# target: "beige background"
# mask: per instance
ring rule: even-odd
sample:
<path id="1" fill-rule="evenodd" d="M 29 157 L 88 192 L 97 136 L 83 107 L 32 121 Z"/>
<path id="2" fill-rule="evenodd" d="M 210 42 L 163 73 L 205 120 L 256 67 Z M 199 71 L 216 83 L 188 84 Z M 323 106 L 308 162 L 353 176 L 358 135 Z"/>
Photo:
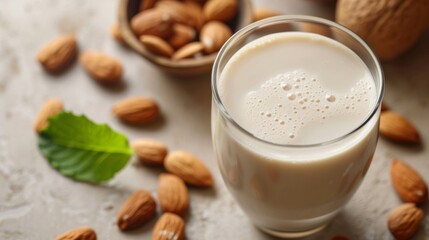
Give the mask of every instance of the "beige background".
<path id="1" fill-rule="evenodd" d="M 99 122 L 105 122 L 132 138 L 149 137 L 163 141 L 172 149 L 186 149 L 201 157 L 212 170 L 216 183 L 214 189 L 191 189 L 191 209 L 186 218 L 188 239 L 272 239 L 254 228 L 226 190 L 216 166 L 210 140 L 210 110 L 211 98 L 209 77 L 181 80 L 165 76 L 151 65 L 132 52 L 114 42 L 109 35 L 109 28 L 116 18 L 117 0 L 76 0 L 70 1 L 48 0 L 1 0 L 0 11 L 0 239 L 22 240 L 27 239 L 52 239 L 61 232 L 82 225 L 93 226 L 101 240 L 149 239 L 154 220 L 137 231 L 126 234 L 119 232 L 115 224 L 115 216 L 121 204 L 131 191 L 144 187 L 155 194 L 159 170 L 149 169 L 133 164 L 134 160 L 108 184 L 97 186 L 76 182 L 64 177 L 51 168 L 38 152 L 36 137 L 32 130 L 32 122 L 41 104 L 49 97 L 57 97 L 63 99 L 67 108 L 77 113 L 82 113 Z M 390 161 L 394 158 L 400 158 L 418 169 L 429 182 L 429 153 L 426 147 L 418 148 L 402 147 L 380 139 L 373 163 L 363 184 L 353 199 L 344 210 L 323 233 L 308 239 L 328 239 L 337 234 L 347 235 L 352 239 L 392 239 L 386 227 L 386 217 L 389 210 L 400 203 L 391 187 L 388 172 Z M 428 110 L 429 74 L 429 31 L 427 31 L 415 47 L 401 59 L 390 63 L 383 64 L 386 76 L 386 99 L 390 106 L 410 118 L 421 132 L 425 147 L 429 142 Z M 81 49 L 97 49 L 119 58 L 124 63 L 126 87 L 122 89 L 109 89 L 99 85 L 87 77 L 78 63 L 61 76 L 51 76 L 45 73 L 35 61 L 35 56 L 40 46 L 57 35 L 71 32 L 77 35 Z M 156 99 L 162 108 L 163 119 L 157 124 L 142 128 L 129 127 L 118 122 L 110 113 L 111 106 L 121 98 L 137 95 L 149 96 Z M 257 0 L 254 5 L 272 7 L 286 13 L 315 15 L 333 19 L 333 6 L 306 0 Z M 429 239 L 429 224 L 427 216 L 415 239 Z"/>

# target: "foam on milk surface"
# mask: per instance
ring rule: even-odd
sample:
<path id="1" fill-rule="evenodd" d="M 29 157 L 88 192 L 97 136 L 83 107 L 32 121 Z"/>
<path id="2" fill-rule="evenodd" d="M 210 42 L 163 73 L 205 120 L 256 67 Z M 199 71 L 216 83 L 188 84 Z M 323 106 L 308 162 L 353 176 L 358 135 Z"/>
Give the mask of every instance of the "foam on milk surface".
<path id="1" fill-rule="evenodd" d="M 344 46 L 325 37 L 308 33 L 279 33 L 263 37 L 248 44 L 234 55 L 227 64 L 218 83 L 219 93 L 225 107 L 238 124 L 259 138 L 275 143 L 286 144 L 311 144 L 325 142 L 344 135 L 353 130 L 363 122 L 375 104 L 376 94 L 375 86 L 368 69 L 359 57 Z"/>

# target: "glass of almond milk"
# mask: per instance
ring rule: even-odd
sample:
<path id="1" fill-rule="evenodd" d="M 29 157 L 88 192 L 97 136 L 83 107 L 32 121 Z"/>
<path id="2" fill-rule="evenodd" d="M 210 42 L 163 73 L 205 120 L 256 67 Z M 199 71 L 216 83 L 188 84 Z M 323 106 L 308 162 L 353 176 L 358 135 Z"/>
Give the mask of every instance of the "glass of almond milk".
<path id="1" fill-rule="evenodd" d="M 384 86 L 382 70 L 373 52 L 355 33 L 333 22 L 319 18 L 304 16 L 281 16 L 260 21 L 246 27 L 234 35 L 220 51 L 213 67 L 212 78 L 213 103 L 212 108 L 212 137 L 219 168 L 226 185 L 240 206 L 257 227 L 272 235 L 289 238 L 306 236 L 321 230 L 347 203 L 360 185 L 370 165 L 377 144 L 380 107 Z"/>

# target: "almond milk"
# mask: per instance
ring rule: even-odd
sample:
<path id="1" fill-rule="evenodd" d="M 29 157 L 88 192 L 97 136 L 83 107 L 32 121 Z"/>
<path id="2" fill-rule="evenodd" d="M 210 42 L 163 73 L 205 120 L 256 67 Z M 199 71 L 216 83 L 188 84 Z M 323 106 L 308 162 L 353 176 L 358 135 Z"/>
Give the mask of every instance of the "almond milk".
<path id="1" fill-rule="evenodd" d="M 217 83 L 218 94 L 227 113 L 244 132 L 231 122 L 225 121 L 217 110 L 213 110 L 212 121 L 213 141 L 222 175 L 228 187 L 242 208 L 258 226 L 268 231 L 306 231 L 320 226 L 328 222 L 345 204 L 357 189 L 370 164 L 376 145 L 378 134 L 378 112 L 372 118 L 368 118 L 376 104 L 377 93 L 373 78 L 363 61 L 349 49 L 338 42 L 322 36 L 309 33 L 288 32 L 267 35 L 249 43 L 234 54 L 224 68 Z"/>

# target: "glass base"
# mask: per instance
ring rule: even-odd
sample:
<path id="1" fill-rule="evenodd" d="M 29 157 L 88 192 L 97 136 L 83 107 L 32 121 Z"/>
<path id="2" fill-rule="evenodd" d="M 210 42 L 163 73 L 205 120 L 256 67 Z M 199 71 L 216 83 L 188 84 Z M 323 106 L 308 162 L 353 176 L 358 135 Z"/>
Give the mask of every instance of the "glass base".
<path id="1" fill-rule="evenodd" d="M 272 236 L 274 236 L 280 238 L 288 239 L 295 238 L 300 238 L 309 236 L 314 234 L 324 229 L 327 225 L 328 224 L 326 224 L 316 228 L 304 231 L 294 232 L 286 232 L 274 230 L 262 227 L 257 226 L 260 229 L 264 232 Z"/>

